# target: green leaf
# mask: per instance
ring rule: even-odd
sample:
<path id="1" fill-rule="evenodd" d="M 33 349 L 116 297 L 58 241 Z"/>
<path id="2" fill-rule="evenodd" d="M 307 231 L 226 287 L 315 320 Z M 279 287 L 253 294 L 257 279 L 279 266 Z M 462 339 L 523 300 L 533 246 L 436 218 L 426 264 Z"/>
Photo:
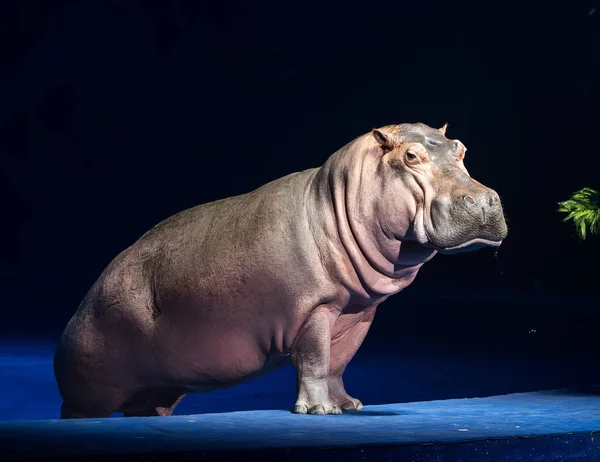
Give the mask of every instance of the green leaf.
<path id="1" fill-rule="evenodd" d="M 600 193 L 590 188 L 584 188 L 573 193 L 570 199 L 559 203 L 558 211 L 567 214 L 563 219 L 564 222 L 572 220 L 577 233 L 580 238 L 585 240 L 588 234 L 598 234 L 600 227 Z"/>

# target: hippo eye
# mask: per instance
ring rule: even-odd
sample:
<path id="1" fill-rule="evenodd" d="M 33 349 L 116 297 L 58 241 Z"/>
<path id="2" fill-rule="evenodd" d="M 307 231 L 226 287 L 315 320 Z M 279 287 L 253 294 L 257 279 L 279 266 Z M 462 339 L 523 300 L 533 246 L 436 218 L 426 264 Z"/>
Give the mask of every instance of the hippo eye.
<path id="1" fill-rule="evenodd" d="M 417 160 L 418 158 L 418 156 L 414 153 L 410 151 L 407 151 L 406 154 L 406 159 L 411 162 L 413 162 Z"/>

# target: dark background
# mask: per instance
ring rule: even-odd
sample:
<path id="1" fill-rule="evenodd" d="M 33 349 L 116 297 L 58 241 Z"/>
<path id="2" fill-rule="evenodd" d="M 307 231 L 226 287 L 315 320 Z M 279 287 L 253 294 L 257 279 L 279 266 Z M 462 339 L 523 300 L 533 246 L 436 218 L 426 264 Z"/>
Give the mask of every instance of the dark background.
<path id="1" fill-rule="evenodd" d="M 338 148 L 372 128 L 393 123 L 422 121 L 436 128 L 449 121 L 448 137 L 460 138 L 469 149 L 465 163 L 473 177 L 500 192 L 509 226 L 509 235 L 495 259 L 492 251 L 438 257 L 423 267 L 413 287 L 384 303 L 366 349 L 393 351 L 399 337 L 426 339 L 444 349 L 460 343 L 465 350 L 482 351 L 488 348 L 571 353 L 597 350 L 596 328 L 600 323 L 598 269 L 600 238 L 578 241 L 571 223 L 562 223 L 556 203 L 582 187 L 600 188 L 599 113 L 599 14 L 594 1 L 546 2 L 330 2 L 258 0 L 252 1 L 54 1 L 8 1 L 0 3 L 0 288 L 1 335 L 55 339 L 90 286 L 110 260 L 153 225 L 186 207 L 246 192 L 288 173 L 321 165 Z"/>

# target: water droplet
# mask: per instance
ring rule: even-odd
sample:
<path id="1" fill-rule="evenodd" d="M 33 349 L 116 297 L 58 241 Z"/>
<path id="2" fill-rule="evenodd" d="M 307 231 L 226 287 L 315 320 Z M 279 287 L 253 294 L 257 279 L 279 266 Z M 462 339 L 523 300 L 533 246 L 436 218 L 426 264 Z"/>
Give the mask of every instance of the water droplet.
<path id="1" fill-rule="evenodd" d="M 499 272 L 502 278 L 504 277 L 504 273 L 502 267 L 502 263 L 499 258 L 498 255 L 498 249 L 497 247 L 494 251 L 494 256 L 496 261 L 498 265 Z"/>

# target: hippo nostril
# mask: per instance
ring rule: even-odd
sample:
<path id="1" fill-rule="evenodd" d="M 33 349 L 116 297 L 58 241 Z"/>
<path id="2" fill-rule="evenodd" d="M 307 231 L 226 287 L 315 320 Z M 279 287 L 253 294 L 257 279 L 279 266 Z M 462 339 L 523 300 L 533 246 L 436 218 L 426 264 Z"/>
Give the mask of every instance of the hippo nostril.
<path id="1" fill-rule="evenodd" d="M 499 201 L 499 196 L 494 192 L 490 192 L 487 196 L 487 202 L 490 207 L 497 205 L 497 204 Z"/>
<path id="2" fill-rule="evenodd" d="M 472 205 L 476 204 L 475 203 L 475 199 L 472 196 L 468 195 L 464 195 L 466 196 L 463 196 L 463 200 Z"/>

